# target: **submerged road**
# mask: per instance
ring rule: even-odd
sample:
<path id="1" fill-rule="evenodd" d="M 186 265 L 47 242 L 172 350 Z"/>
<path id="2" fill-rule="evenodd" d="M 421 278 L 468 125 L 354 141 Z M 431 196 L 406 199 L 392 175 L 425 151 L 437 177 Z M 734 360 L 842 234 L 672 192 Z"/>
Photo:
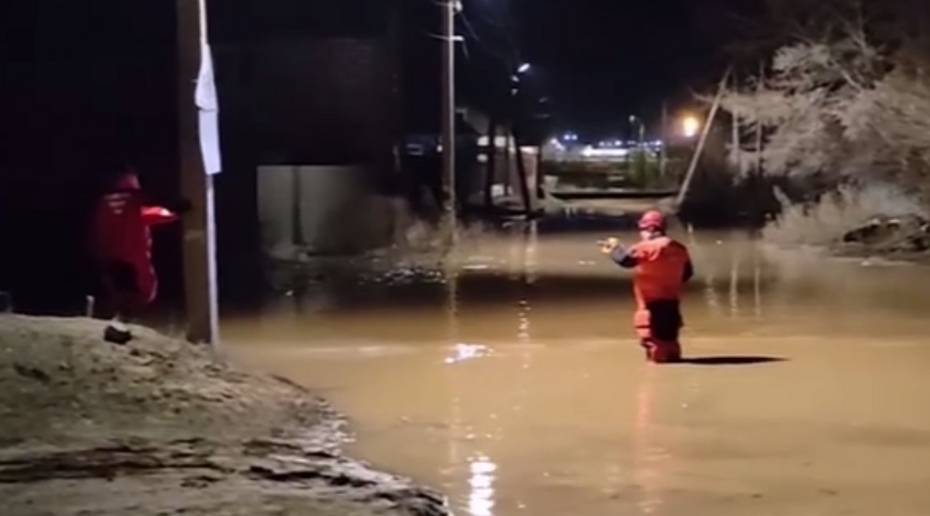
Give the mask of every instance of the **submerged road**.
<path id="1" fill-rule="evenodd" d="M 598 255 L 594 235 L 531 235 L 517 234 L 466 238 L 458 257 L 460 275 L 451 284 L 438 281 L 438 274 L 394 275 L 382 281 L 312 290 L 303 299 L 285 298 L 262 313 L 228 319 L 223 328 L 234 356 L 318 389 L 351 417 L 358 437 L 352 451 L 382 466 L 435 486 L 450 495 L 456 514 L 471 516 L 654 514 L 712 516 L 930 514 L 930 387 L 930 325 L 923 307 L 930 284 L 930 270 L 903 266 L 864 267 L 857 261 L 837 261 L 799 250 L 779 250 L 733 234 L 704 234 L 691 244 L 698 272 L 684 303 L 687 324 L 683 344 L 692 364 L 647 366 L 629 328 L 632 309 L 627 276 Z"/>

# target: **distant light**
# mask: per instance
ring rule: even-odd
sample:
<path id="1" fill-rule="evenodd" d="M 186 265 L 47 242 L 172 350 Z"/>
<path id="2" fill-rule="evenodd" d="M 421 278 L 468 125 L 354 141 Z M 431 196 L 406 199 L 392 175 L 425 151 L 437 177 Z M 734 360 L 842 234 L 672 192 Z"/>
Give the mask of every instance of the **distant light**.
<path id="1" fill-rule="evenodd" d="M 629 154 L 629 150 L 624 148 L 592 148 L 591 146 L 587 146 L 580 151 L 583 157 L 624 157 Z"/>
<path id="2" fill-rule="evenodd" d="M 696 117 L 692 116 L 687 116 L 682 119 L 681 124 L 681 128 L 683 136 L 687 138 L 692 138 L 696 136 L 700 130 L 701 123 Z"/>
<path id="3" fill-rule="evenodd" d="M 522 63 L 517 69 L 517 73 L 524 73 L 530 69 L 531 65 L 528 63 Z"/>

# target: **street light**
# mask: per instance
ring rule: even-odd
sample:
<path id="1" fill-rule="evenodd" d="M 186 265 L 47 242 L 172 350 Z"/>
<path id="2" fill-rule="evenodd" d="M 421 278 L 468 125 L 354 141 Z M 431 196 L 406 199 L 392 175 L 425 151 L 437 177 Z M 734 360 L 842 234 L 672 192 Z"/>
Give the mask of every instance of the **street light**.
<path id="1" fill-rule="evenodd" d="M 684 137 L 690 139 L 696 137 L 699 133 L 701 124 L 699 120 L 694 116 L 689 115 L 684 117 L 681 121 L 681 130 Z"/>
<path id="2" fill-rule="evenodd" d="M 511 80 L 514 85 L 520 82 L 521 78 L 520 76 L 524 74 L 530 70 L 531 66 L 529 63 L 521 63 L 518 67 L 514 68 L 511 76 Z"/>

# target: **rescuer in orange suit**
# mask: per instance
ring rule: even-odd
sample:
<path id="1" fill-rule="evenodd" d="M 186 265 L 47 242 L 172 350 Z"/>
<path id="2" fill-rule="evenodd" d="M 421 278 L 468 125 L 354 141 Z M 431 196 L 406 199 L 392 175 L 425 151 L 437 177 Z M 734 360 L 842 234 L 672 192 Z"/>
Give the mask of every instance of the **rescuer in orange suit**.
<path id="1" fill-rule="evenodd" d="M 103 287 L 113 319 L 106 329 L 104 337 L 107 341 L 124 344 L 133 338 L 123 324 L 126 318 L 132 316 L 155 299 L 157 294 L 157 277 L 151 257 L 152 242 L 150 228 L 179 220 L 178 212 L 187 210 L 191 206 L 185 201 L 178 202 L 177 213 L 162 206 L 155 206 L 145 203 L 138 175 L 130 171 L 120 175 L 115 182 L 98 200 L 93 217 L 90 233 L 90 249 L 97 265 Z"/>
<path id="2" fill-rule="evenodd" d="M 687 247 L 666 235 L 666 218 L 657 210 L 646 211 L 638 222 L 641 241 L 627 248 L 623 247 L 615 237 L 602 242 L 602 251 L 621 267 L 633 269 L 633 287 L 636 304 L 634 324 L 641 343 L 646 351 L 647 360 L 658 363 L 675 362 L 681 359 L 679 336 L 683 323 L 680 307 L 680 298 L 683 286 L 693 275 L 693 268 Z"/>

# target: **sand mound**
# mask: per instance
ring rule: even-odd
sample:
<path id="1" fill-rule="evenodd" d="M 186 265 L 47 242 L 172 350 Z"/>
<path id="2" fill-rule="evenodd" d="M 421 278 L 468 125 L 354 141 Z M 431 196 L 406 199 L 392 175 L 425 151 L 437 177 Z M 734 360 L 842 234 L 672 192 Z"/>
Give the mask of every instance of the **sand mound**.
<path id="1" fill-rule="evenodd" d="M 182 513 L 208 515 L 352 515 L 375 514 L 447 515 L 442 498 L 401 478 L 374 470 L 339 453 L 341 421 L 323 400 L 282 379 L 240 371 L 216 361 L 208 349 L 191 346 L 143 328 L 132 328 L 137 339 L 123 347 L 102 341 L 103 324 L 91 320 L 0 316 L 0 496 L 4 501 L 4 516 L 49 515 L 146 515 Z"/>

